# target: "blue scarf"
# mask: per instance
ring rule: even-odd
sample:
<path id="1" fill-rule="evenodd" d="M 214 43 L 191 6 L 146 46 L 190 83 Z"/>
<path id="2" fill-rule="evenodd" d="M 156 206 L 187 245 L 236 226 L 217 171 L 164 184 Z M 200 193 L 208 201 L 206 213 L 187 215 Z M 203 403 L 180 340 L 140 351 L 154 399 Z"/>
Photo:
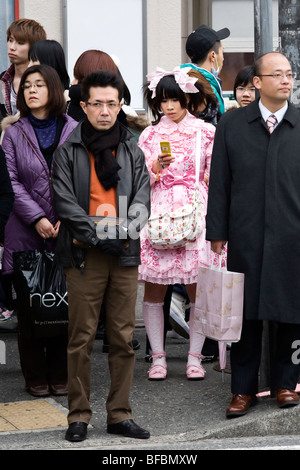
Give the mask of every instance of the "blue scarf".
<path id="1" fill-rule="evenodd" d="M 40 147 L 44 149 L 48 148 L 54 143 L 56 135 L 57 127 L 57 118 L 50 118 L 50 117 L 43 119 L 39 119 L 35 117 L 30 113 L 28 116 L 30 122 L 33 127 L 37 137 Z"/>
<path id="2" fill-rule="evenodd" d="M 187 63 L 180 66 L 182 67 L 180 68 L 189 67 L 199 72 L 207 79 L 211 86 L 219 102 L 220 106 L 220 112 L 223 114 L 225 111 L 224 99 L 223 99 L 221 87 L 218 81 L 214 75 L 207 70 L 196 65 L 196 64 L 191 63 Z"/>

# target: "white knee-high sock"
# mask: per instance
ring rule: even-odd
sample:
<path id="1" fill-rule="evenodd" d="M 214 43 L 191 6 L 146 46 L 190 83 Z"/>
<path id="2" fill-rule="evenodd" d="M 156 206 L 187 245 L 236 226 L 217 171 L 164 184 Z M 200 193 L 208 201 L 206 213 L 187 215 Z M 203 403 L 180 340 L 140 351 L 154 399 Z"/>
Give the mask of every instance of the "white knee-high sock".
<path id="1" fill-rule="evenodd" d="M 157 303 L 143 302 L 143 315 L 146 331 L 150 344 L 152 352 L 153 363 L 160 363 L 165 364 L 164 339 L 164 320 L 163 303 Z"/>
<path id="2" fill-rule="evenodd" d="M 190 329 L 190 343 L 188 361 L 189 364 L 199 364 L 200 359 L 203 346 L 206 337 L 196 332 L 194 327 L 195 323 L 194 321 L 195 317 L 195 304 L 191 303 L 190 306 L 189 327 Z"/>

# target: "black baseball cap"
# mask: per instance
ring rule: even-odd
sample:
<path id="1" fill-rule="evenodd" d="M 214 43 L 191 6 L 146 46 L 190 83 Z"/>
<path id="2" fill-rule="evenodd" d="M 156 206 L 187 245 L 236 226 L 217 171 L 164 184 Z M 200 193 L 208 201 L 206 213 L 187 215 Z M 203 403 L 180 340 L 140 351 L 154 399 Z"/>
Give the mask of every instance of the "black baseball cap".
<path id="1" fill-rule="evenodd" d="M 218 31 L 216 31 L 204 24 L 200 26 L 188 36 L 186 43 L 186 52 L 190 58 L 200 58 L 204 56 L 213 47 L 216 42 L 227 38 L 230 34 L 229 28 L 224 28 Z"/>

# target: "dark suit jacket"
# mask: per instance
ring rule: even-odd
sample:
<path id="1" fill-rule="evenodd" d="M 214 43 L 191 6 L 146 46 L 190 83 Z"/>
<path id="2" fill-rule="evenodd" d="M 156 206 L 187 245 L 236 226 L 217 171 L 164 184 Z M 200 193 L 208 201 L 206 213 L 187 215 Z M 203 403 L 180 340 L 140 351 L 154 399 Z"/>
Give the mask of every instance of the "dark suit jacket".
<path id="1" fill-rule="evenodd" d="M 298 109 L 290 104 L 283 119 L 271 136 L 261 115 L 257 100 L 246 107 L 234 110 L 224 114 L 217 127 L 212 158 L 206 223 L 208 240 L 228 240 L 228 270 L 245 273 L 245 315 L 247 319 L 261 319 L 292 323 L 300 323 L 300 122 Z"/>

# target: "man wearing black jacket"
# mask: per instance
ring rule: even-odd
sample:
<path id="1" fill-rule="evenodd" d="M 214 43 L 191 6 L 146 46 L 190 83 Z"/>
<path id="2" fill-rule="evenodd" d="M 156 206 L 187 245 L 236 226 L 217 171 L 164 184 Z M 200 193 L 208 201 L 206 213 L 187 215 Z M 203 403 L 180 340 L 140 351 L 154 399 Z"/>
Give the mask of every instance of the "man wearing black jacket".
<path id="1" fill-rule="evenodd" d="M 260 99 L 225 115 L 218 124 L 213 149 L 206 222 L 206 236 L 215 252 L 220 253 L 228 240 L 228 253 L 227 262 L 228 270 L 245 273 L 244 314 L 241 341 L 231 344 L 232 400 L 226 412 L 228 419 L 244 415 L 256 400 L 262 344 L 263 321 L 271 323 L 277 333 L 271 352 L 271 392 L 277 399 L 278 406 L 282 408 L 299 405 L 299 396 L 295 391 L 300 371 L 300 362 L 297 354 L 300 338 L 300 309 L 299 272 L 300 248 L 299 242 L 300 220 L 300 188 L 299 184 L 300 162 L 299 154 L 300 138 L 300 113 L 289 101 L 293 86 L 293 75 L 290 63 L 285 56 L 277 52 L 271 52 L 256 59 L 253 83 L 260 93 Z"/>
<path id="2" fill-rule="evenodd" d="M 65 438 L 73 442 L 84 440 L 91 415 L 89 400 L 90 388 L 90 357 L 97 328 L 101 303 L 105 293 L 106 319 L 106 330 L 110 346 L 108 356 L 111 380 L 111 386 L 106 405 L 107 411 L 107 432 L 142 439 L 149 438 L 149 432 L 139 427 L 132 419 L 129 397 L 135 359 L 132 343 L 135 319 L 138 267 L 140 263 L 140 249 L 139 232 L 146 223 L 150 212 L 150 190 L 149 175 L 142 152 L 135 143 L 130 140 L 131 134 L 117 119 L 124 91 L 123 80 L 110 71 L 98 71 L 86 77 L 82 83 L 82 106 L 87 118 L 79 123 L 72 135 L 57 151 L 54 156 L 53 185 L 56 211 L 61 223 L 57 246 L 57 259 L 65 268 L 69 301 L 69 342 L 68 347 L 69 427 Z M 106 221 L 108 216 L 118 219 L 120 223 L 117 227 L 94 222 L 95 217 L 104 217 Z"/>

